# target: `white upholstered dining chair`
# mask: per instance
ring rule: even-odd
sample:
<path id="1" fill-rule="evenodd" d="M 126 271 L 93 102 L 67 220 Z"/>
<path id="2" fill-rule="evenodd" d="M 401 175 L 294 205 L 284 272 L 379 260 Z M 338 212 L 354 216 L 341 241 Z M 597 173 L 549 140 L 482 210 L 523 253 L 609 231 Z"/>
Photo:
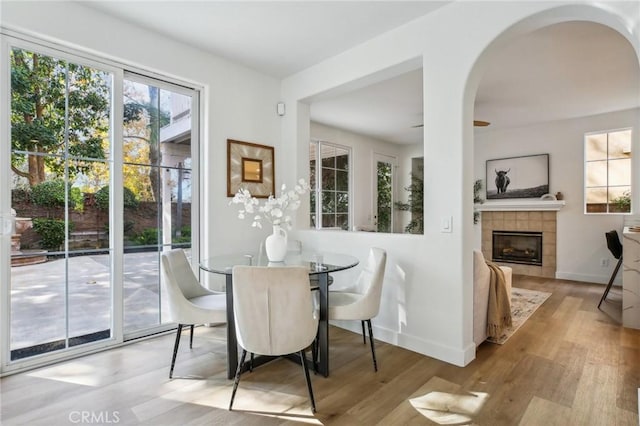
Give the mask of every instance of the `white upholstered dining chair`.
<path id="1" fill-rule="evenodd" d="M 279 356 L 297 353 L 300 358 L 307 386 L 313 412 L 317 411 L 307 365 L 305 351 L 314 341 L 318 326 L 318 314 L 313 310 L 308 271 L 307 267 L 270 267 L 236 266 L 233 269 L 233 304 L 237 341 L 242 350 L 241 359 L 237 369 L 229 406 L 231 411 L 246 357 L 247 352 L 258 355 Z"/>
<path id="2" fill-rule="evenodd" d="M 183 326 L 190 325 L 190 349 L 193 344 L 193 330 L 195 324 L 226 323 L 226 296 L 222 293 L 213 292 L 200 285 L 183 250 L 179 248 L 161 253 L 161 257 L 169 309 L 170 319 L 178 325 L 169 375 L 172 378 L 175 363 Z"/>
<path id="3" fill-rule="evenodd" d="M 380 248 L 370 248 L 367 262 L 354 285 L 341 290 L 333 290 L 329 292 L 329 301 L 328 316 L 329 320 L 361 320 L 363 340 L 366 345 L 365 321 L 368 325 L 369 337 L 374 367 L 377 372 L 377 365 L 371 319 L 377 315 L 379 310 L 386 263 L 386 251 Z"/>

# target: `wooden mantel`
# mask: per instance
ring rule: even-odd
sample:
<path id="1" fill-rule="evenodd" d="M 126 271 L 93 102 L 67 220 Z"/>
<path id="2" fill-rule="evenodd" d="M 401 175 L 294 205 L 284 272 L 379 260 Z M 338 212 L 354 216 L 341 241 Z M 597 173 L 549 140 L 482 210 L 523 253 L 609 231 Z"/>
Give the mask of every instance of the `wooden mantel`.
<path id="1" fill-rule="evenodd" d="M 474 208 L 478 211 L 559 211 L 565 204 L 565 200 L 550 200 L 528 199 L 510 199 L 508 200 L 488 200 L 481 204 L 475 204 Z"/>

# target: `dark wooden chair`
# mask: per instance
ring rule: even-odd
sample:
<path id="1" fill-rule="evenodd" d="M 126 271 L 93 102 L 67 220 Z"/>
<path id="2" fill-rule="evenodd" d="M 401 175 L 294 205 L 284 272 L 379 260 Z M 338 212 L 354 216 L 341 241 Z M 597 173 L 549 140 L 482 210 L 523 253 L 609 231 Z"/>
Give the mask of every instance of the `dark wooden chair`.
<path id="1" fill-rule="evenodd" d="M 606 298 L 610 290 L 616 276 L 622 264 L 623 260 L 622 254 L 623 252 L 623 248 L 616 230 L 610 231 L 605 233 L 607 246 L 611 253 L 618 261 L 608 283 L 606 288 L 598 305 L 598 309 L 602 303 Z"/>

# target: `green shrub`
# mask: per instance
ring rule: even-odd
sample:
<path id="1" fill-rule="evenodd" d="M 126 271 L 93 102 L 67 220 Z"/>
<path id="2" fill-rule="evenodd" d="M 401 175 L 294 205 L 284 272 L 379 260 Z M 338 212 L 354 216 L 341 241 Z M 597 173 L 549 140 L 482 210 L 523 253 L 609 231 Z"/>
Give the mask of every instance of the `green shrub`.
<path id="1" fill-rule="evenodd" d="M 154 245 L 158 244 L 159 239 L 159 235 L 158 228 L 146 228 L 132 240 L 138 245 Z"/>
<path id="2" fill-rule="evenodd" d="M 31 197 L 34 204 L 47 207 L 65 207 L 65 182 L 61 179 L 53 180 L 47 181 L 34 185 L 31 190 Z M 75 210 L 83 210 L 84 204 L 83 196 L 80 188 L 72 187 L 70 183 L 67 185 L 69 193 L 69 206 Z"/>
<path id="3" fill-rule="evenodd" d="M 424 182 L 422 169 L 420 168 L 420 174 L 412 173 L 410 174 L 411 178 L 411 184 L 403 189 L 409 192 L 408 198 L 408 202 L 394 202 L 395 206 L 398 210 L 411 212 L 411 219 L 404 229 L 405 233 L 424 234 L 424 229 L 423 210 Z"/>
<path id="4" fill-rule="evenodd" d="M 59 250 L 65 239 L 65 222 L 59 219 L 39 218 L 35 218 L 33 221 L 33 227 L 36 233 L 40 234 L 41 240 L 41 246 L 43 249 L 54 250 Z M 73 228 L 73 223 L 69 223 L 69 232 L 71 232 Z"/>
<path id="5" fill-rule="evenodd" d="M 622 195 L 612 200 L 611 203 L 615 205 L 617 208 L 619 212 L 630 212 L 631 200 L 631 196 L 630 191 L 625 191 Z"/>
<path id="6" fill-rule="evenodd" d="M 191 241 L 191 230 L 190 226 L 182 226 L 180 230 L 180 236 L 174 236 L 172 239 L 172 243 L 186 243 Z"/>
<path id="7" fill-rule="evenodd" d="M 108 210 L 109 206 L 109 187 L 110 186 L 106 185 L 101 188 L 95 193 L 95 199 L 97 208 L 104 210 Z M 125 208 L 137 208 L 138 202 L 134 193 L 128 187 L 123 187 L 123 200 Z"/>

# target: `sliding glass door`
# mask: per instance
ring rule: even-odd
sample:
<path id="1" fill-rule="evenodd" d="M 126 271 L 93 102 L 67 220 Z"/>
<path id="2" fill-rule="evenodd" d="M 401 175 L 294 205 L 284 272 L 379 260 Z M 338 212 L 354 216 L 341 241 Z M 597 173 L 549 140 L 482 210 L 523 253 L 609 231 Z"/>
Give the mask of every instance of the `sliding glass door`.
<path id="1" fill-rule="evenodd" d="M 174 327 L 168 323 L 159 257 L 164 250 L 181 247 L 198 260 L 197 250 L 192 252 L 192 236 L 199 232 L 197 218 L 197 165 L 199 91 L 135 73 L 98 61 L 37 44 L 12 39 L 2 44 L 3 57 L 9 62 L 0 75 L 10 89 L 10 108 L 0 107 L 1 129 L 8 129 L 0 140 L 0 175 L 10 188 L 0 188 L 0 219 L 11 217 L 10 227 L 0 223 L 0 251 L 2 370 L 6 371 L 118 343 Z"/>
<path id="2" fill-rule="evenodd" d="M 11 240 L 10 315 L 10 360 L 16 360 L 112 337 L 113 326 L 111 257 L 113 250 L 105 233 L 111 220 L 109 211 L 93 208 L 89 194 L 96 194 L 109 183 L 111 170 L 109 158 L 111 147 L 113 73 L 94 65 L 82 64 L 39 51 L 14 47 L 10 50 L 11 70 L 11 203 L 15 217 Z"/>
<path id="3" fill-rule="evenodd" d="M 160 272 L 160 255 L 163 250 L 179 247 L 189 250 L 191 246 L 192 164 L 193 105 L 197 99 L 193 90 L 189 90 L 133 74 L 125 74 L 123 95 L 124 117 L 123 151 L 124 217 L 124 330 L 127 334 L 136 334 L 168 322 L 167 313 Z"/>

